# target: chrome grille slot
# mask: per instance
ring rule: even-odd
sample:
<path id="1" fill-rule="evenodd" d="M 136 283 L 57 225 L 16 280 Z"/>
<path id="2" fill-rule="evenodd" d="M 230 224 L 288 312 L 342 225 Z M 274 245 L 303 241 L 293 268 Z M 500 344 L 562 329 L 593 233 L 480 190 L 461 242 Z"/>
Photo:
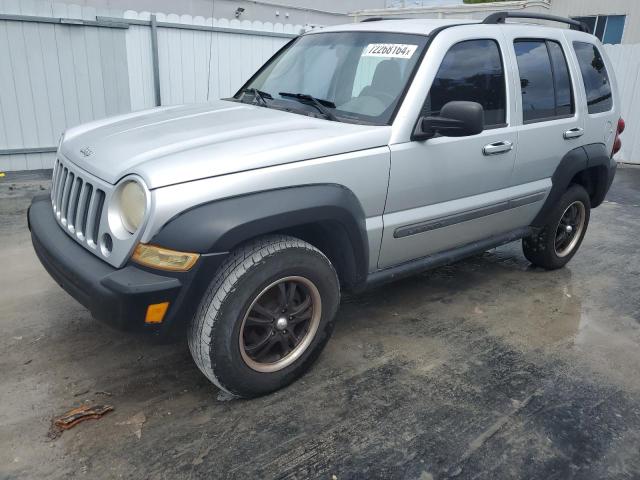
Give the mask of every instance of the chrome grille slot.
<path id="1" fill-rule="evenodd" d="M 104 191 L 94 188 L 89 196 L 88 203 L 86 210 L 86 220 L 83 231 L 88 245 L 95 249 L 97 240 L 100 221 L 104 199 Z"/>
<path id="2" fill-rule="evenodd" d="M 83 183 L 82 179 L 76 176 L 71 191 L 68 203 L 67 216 L 67 221 L 69 230 L 73 233 L 75 232 L 75 228 L 76 220 L 75 222 L 77 208 L 79 200 L 79 197 Z"/>
<path id="3" fill-rule="evenodd" d="M 89 202 L 93 188 L 91 184 L 84 182 L 79 195 L 79 200 L 76 208 L 75 231 L 76 235 L 80 240 L 84 240 L 84 234 L 86 226 Z"/>
<path id="4" fill-rule="evenodd" d="M 87 221 L 89 218 L 89 207 L 93 193 L 93 186 L 89 183 L 85 183 L 84 193 L 80 202 L 82 203 L 78 207 L 78 212 L 80 216 L 80 221 L 78 224 L 80 228 L 77 231 L 78 238 L 81 240 L 85 240 L 85 233 L 87 230 Z"/>
<path id="5" fill-rule="evenodd" d="M 67 220 L 69 203 L 69 199 L 74 181 L 75 176 L 72 172 L 68 172 L 65 182 L 61 207 L 61 221 L 63 225 L 67 225 Z"/>
<path id="6" fill-rule="evenodd" d="M 56 189 L 57 179 L 60 173 L 60 162 L 56 158 L 52 175 L 51 186 L 51 197 L 54 213 L 57 209 L 56 198 Z"/>
<path id="7" fill-rule="evenodd" d="M 61 217 L 62 199 L 66 178 L 68 174 L 68 169 L 65 167 L 61 169 L 60 176 L 57 181 L 56 194 L 56 203 L 57 207 L 56 214 L 59 220 Z"/>
<path id="8" fill-rule="evenodd" d="M 96 189 L 94 196 L 95 200 L 95 212 L 91 214 L 91 218 L 93 218 L 94 222 L 91 230 L 87 229 L 87 234 L 92 236 L 88 240 L 94 242 L 92 243 L 97 244 L 99 231 L 100 222 L 99 221 L 102 216 L 102 212 L 104 204 L 105 197 L 105 193 L 100 189 Z"/>

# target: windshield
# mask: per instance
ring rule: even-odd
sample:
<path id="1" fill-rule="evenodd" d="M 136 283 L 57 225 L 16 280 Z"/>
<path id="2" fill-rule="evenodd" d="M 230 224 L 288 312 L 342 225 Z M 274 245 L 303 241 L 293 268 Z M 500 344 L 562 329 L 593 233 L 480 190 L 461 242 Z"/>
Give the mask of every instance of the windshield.
<path id="1" fill-rule="evenodd" d="M 334 120 L 384 125 L 390 123 L 396 107 L 426 43 L 427 37 L 422 35 L 376 32 L 332 32 L 305 35 L 300 37 L 272 59 L 234 98 L 243 101 L 250 101 L 265 107 L 282 108 Z"/>

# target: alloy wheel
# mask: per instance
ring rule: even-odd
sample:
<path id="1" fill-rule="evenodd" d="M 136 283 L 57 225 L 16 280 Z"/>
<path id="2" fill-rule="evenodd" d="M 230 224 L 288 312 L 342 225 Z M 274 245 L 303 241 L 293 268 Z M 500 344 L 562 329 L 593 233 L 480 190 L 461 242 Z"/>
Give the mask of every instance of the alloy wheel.
<path id="1" fill-rule="evenodd" d="M 554 242 L 555 252 L 558 257 L 564 257 L 568 255 L 574 250 L 580 239 L 583 231 L 586 217 L 584 204 L 579 201 L 575 201 L 566 208 L 557 227 Z"/>
<path id="2" fill-rule="evenodd" d="M 255 298 L 248 309 L 241 326 L 239 338 L 242 358 L 249 367 L 260 372 L 275 372 L 292 364 L 307 350 L 317 331 L 321 317 L 321 298 L 318 288 L 309 279 L 299 276 L 292 276 L 277 280 L 266 287 Z"/>

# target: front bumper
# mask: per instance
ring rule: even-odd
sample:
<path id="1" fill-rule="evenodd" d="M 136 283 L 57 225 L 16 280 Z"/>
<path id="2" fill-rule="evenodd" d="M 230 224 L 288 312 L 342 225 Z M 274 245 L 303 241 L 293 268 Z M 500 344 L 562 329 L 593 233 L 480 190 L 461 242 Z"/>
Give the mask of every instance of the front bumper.
<path id="1" fill-rule="evenodd" d="M 132 263 L 117 269 L 102 261 L 73 240 L 62 230 L 55 220 L 49 196 L 35 197 L 28 211 L 28 221 L 35 252 L 48 273 L 73 297 L 89 310 L 93 317 L 120 329 L 130 331 L 144 331 L 164 336 L 182 330 L 194 314 L 212 274 L 223 259 L 225 255 L 204 255 L 189 272 L 164 272 L 160 274 Z M 147 305 L 169 301 L 170 306 L 161 324 L 145 324 Z"/>

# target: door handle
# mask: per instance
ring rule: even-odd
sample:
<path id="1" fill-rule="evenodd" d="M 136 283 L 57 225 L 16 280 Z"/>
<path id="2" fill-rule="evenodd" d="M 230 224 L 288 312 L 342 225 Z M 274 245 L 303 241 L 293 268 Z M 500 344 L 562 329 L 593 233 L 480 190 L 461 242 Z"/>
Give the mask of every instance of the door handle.
<path id="1" fill-rule="evenodd" d="M 483 146 L 483 154 L 488 156 L 493 155 L 504 153 L 511 151 L 513 148 L 513 143 L 509 141 L 500 141 L 496 142 Z"/>
<path id="2" fill-rule="evenodd" d="M 571 129 L 564 132 L 563 137 L 567 140 L 576 138 L 581 137 L 584 133 L 584 129 L 580 127 L 576 127 Z"/>

